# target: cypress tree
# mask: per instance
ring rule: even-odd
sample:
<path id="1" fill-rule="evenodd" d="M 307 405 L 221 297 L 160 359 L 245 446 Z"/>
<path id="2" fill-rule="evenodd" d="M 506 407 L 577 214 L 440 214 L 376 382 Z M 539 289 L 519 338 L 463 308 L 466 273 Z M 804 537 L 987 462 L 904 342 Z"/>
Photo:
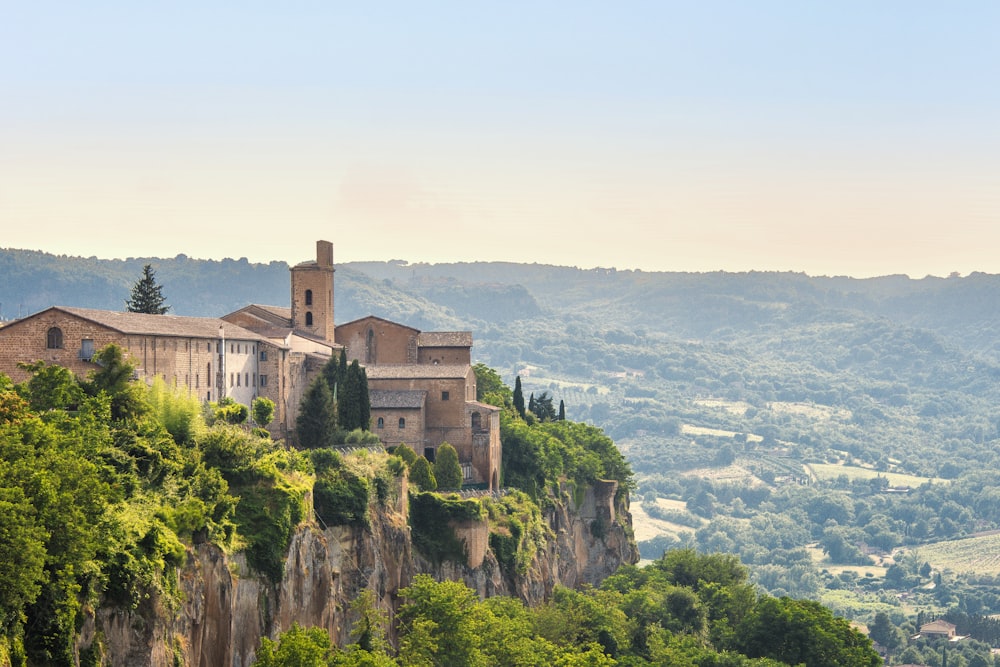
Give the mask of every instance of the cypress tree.
<path id="1" fill-rule="evenodd" d="M 525 416 L 525 407 L 520 376 L 516 376 L 515 385 L 512 401 L 514 407 L 523 420 Z"/>
<path id="2" fill-rule="evenodd" d="M 538 411 L 535 399 L 533 392 L 532 392 L 529 397 L 528 407 L 528 411 L 532 413 L 537 415 Z"/>
<path id="3" fill-rule="evenodd" d="M 296 420 L 296 428 L 299 442 L 301 446 L 311 449 L 332 446 L 337 424 L 336 410 L 331 392 L 325 380 L 320 376 L 310 386 L 303 398 L 298 416 Z"/>
<path id="4" fill-rule="evenodd" d="M 161 315 L 166 313 L 171 307 L 165 304 L 166 300 L 162 293 L 162 287 L 156 283 L 155 273 L 150 264 L 146 264 L 143 269 L 143 276 L 132 286 L 131 297 L 125 303 L 128 312 L 138 313 L 155 314 Z"/>
<path id="5" fill-rule="evenodd" d="M 409 478 L 417 487 L 420 491 L 434 491 L 437 487 L 437 483 L 432 469 L 430 464 L 426 458 L 422 456 L 418 456 L 415 461 L 410 467 Z"/>
<path id="6" fill-rule="evenodd" d="M 557 419 L 563 422 L 566 418 L 566 415 L 564 401 L 560 400 L 558 415 Z"/>
<path id="7" fill-rule="evenodd" d="M 435 459 L 434 468 L 434 475 L 439 489 L 446 490 L 457 490 L 461 488 L 463 476 L 457 452 L 453 446 L 444 441 L 438 448 Z"/>
<path id="8" fill-rule="evenodd" d="M 366 372 L 360 366 L 358 360 L 353 360 L 347 369 L 346 376 L 338 392 L 339 424 L 345 430 L 350 431 L 359 428 L 367 431 L 370 426 L 370 399 Z"/>

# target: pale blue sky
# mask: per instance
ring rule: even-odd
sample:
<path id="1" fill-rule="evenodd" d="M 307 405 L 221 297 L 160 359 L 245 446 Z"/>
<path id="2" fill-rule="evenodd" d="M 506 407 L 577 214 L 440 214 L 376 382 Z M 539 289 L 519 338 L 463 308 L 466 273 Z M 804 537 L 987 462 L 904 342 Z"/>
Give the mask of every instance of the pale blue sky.
<path id="1" fill-rule="evenodd" d="M 417 262 L 501 260 L 656 270 L 797 270 L 812 274 L 913 275 L 1000 270 L 1000 2 L 593 2 L 223 3 L 49 2 L 0 2 L 0 246 L 104 257 L 187 255 L 297 261 L 310 257 L 315 238 L 333 240 L 338 261 L 399 258 Z"/>

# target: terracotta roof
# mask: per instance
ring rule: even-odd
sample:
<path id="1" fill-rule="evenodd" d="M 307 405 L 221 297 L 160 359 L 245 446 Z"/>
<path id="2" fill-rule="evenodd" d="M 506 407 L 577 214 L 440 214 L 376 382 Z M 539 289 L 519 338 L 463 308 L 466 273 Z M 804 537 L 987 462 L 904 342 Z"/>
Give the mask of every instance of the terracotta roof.
<path id="1" fill-rule="evenodd" d="M 423 332 L 418 335 L 417 344 L 421 347 L 471 347 L 473 343 L 472 333 L 467 331 L 461 331 L 459 332 Z"/>
<path id="2" fill-rule="evenodd" d="M 276 324 L 291 326 L 291 308 L 260 304 L 250 304 L 237 312 L 248 312 L 261 315 L 268 319 L 270 319 Z M 257 314 L 253 311 L 261 311 Z"/>
<path id="3" fill-rule="evenodd" d="M 190 337 L 218 339 L 219 335 L 219 328 L 222 327 L 227 339 L 255 340 L 267 340 L 263 336 L 218 318 L 206 318 L 121 312 L 71 307 L 55 306 L 48 310 L 59 310 L 96 323 L 126 334 Z"/>
<path id="4" fill-rule="evenodd" d="M 368 379 L 433 379 L 466 378 L 471 367 L 467 365 L 402 364 L 401 364 L 370 365 L 365 368 Z"/>
<path id="5" fill-rule="evenodd" d="M 467 401 L 466 404 L 467 406 L 471 406 L 484 411 L 499 412 L 501 409 L 493 405 L 484 403 L 477 401 Z"/>
<path id="6" fill-rule="evenodd" d="M 408 329 L 415 332 L 420 333 L 418 329 L 383 318 L 372 315 L 370 315 L 351 321 L 336 326 L 343 327 L 354 325 L 367 320 L 375 320 L 393 325 L 401 328 Z"/>
<path id="7" fill-rule="evenodd" d="M 388 409 L 395 408 L 420 409 L 424 405 L 427 392 L 422 390 L 369 390 L 371 408 L 376 409 Z"/>

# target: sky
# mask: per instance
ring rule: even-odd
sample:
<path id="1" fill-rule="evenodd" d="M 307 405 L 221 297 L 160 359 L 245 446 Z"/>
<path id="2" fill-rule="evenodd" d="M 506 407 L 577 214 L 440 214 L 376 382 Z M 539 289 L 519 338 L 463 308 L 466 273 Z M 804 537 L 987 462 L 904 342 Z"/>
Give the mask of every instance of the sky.
<path id="1" fill-rule="evenodd" d="M 192 2 L 0 0 L 0 246 L 103 258 L 187 256 L 295 262 L 313 258 L 315 239 L 331 240 L 337 262 L 400 259 L 413 262 L 505 261 L 657 271 L 774 270 L 851 276 L 1000 273 L 1000 3 L 994 0 L 946 2 L 914 0 L 660 1 L 424 2 Z"/>

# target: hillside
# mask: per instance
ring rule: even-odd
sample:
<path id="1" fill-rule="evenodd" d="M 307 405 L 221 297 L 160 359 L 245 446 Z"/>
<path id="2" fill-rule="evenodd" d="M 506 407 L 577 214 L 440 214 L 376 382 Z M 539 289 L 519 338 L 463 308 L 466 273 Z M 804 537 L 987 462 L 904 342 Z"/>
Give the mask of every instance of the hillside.
<path id="1" fill-rule="evenodd" d="M 373 314 L 427 329 L 467 329 L 475 332 L 474 359 L 498 370 L 509 384 L 519 374 L 526 394 L 546 392 L 565 403 L 569 418 L 602 426 L 627 455 L 639 481 L 639 497 L 682 502 L 687 509 L 665 517 L 664 525 L 689 527 L 661 532 L 640 545 L 646 557 L 656 557 L 665 546 L 681 544 L 738 552 L 759 583 L 771 591 L 818 598 L 836 592 L 839 609 L 866 619 L 873 611 L 862 601 L 872 588 L 835 569 L 862 559 L 888 568 L 893 553 L 1000 528 L 998 434 L 1000 418 L 1000 275 L 915 279 L 897 275 L 868 279 L 812 277 L 797 273 L 658 273 L 503 263 L 411 264 L 398 261 L 340 264 L 336 276 L 336 312 L 339 323 Z M 0 303 L 9 317 L 12 303 L 117 307 L 147 260 L 113 261 L 66 258 L 9 250 L 0 252 Z M 174 258 L 153 261 L 170 303 L 181 314 L 220 314 L 253 302 L 285 303 L 289 287 L 286 265 Z M 892 604 L 896 624 L 913 615 L 920 604 L 940 611 L 975 598 L 977 608 L 1000 613 L 1000 603 L 971 581 L 943 572 L 953 582 L 915 605 Z M 885 472 L 928 481 L 896 493 L 887 492 Z M 872 585 L 905 592 L 916 574 Z M 821 477 L 809 471 L 811 466 L 841 466 L 845 474 Z M 740 480 L 713 473 L 733 464 L 749 473 Z M 834 498 L 844 511 L 821 510 L 820 497 Z M 825 544 L 817 561 L 805 547 Z M 869 481 L 850 472 L 859 469 L 871 472 Z M 899 563 L 915 571 L 914 557 Z"/>

